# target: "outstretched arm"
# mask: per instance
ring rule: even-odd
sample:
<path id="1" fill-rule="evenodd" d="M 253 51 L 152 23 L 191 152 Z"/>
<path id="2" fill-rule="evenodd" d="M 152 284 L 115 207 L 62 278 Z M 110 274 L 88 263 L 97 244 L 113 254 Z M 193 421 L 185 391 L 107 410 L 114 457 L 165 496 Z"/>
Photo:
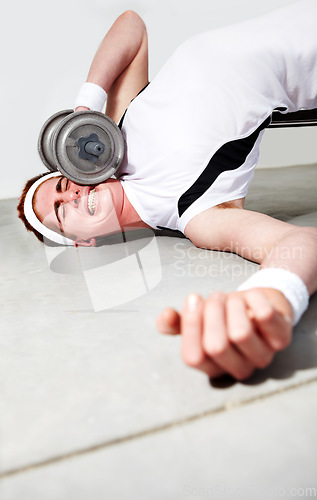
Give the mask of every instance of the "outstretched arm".
<path id="1" fill-rule="evenodd" d="M 244 379 L 251 375 L 255 368 L 262 368 L 270 364 L 276 352 L 285 348 L 291 342 L 293 313 L 290 303 L 281 292 L 273 288 L 257 288 L 246 291 L 226 294 L 216 292 L 205 300 L 196 294 L 188 297 L 180 314 L 172 309 L 166 309 L 157 320 L 158 327 L 163 333 L 182 333 L 182 356 L 185 363 L 201 370 L 213 377 L 228 373 L 239 379 Z M 299 228 L 271 218 L 265 215 L 240 209 L 222 209 L 214 208 L 206 211 L 193 219 L 186 227 L 186 234 L 198 247 L 230 251 L 261 264 L 261 268 L 284 268 L 300 277 L 305 284 L 310 295 L 317 290 L 317 263 L 315 258 L 317 246 L 317 228 Z"/>
<path id="2" fill-rule="evenodd" d="M 117 123 L 132 99 L 140 92 L 148 82 L 148 43 L 146 26 L 141 18 L 134 11 L 126 11 L 116 20 L 104 38 L 92 62 L 87 79 L 88 82 L 97 84 L 107 92 L 108 96 L 106 114 L 112 118 Z M 87 108 L 76 108 L 78 110 Z"/>
<path id="3" fill-rule="evenodd" d="M 317 289 L 317 262 L 316 258 L 317 240 L 317 229 L 312 227 L 298 227 L 278 220 L 261 213 L 235 208 L 222 209 L 217 207 L 205 211 L 190 221 L 186 227 L 186 235 L 197 247 L 230 251 L 259 264 L 263 267 L 283 267 L 298 275 L 304 282 L 310 294 L 314 293 Z"/>

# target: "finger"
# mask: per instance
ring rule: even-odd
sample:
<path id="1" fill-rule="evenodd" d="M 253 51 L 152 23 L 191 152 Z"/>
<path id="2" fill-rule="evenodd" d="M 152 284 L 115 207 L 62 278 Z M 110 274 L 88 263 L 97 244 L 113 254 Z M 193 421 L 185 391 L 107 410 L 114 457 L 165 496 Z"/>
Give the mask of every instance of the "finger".
<path id="1" fill-rule="evenodd" d="M 221 293 L 214 293 L 205 301 L 204 316 L 203 339 L 203 346 L 206 354 L 218 365 L 226 372 L 230 374 L 239 380 L 244 379 L 251 375 L 255 366 L 232 346 L 227 335 L 226 314 L 226 306 L 225 295 Z"/>
<path id="2" fill-rule="evenodd" d="M 176 335 L 180 333 L 180 317 L 179 313 L 175 310 L 171 308 L 167 308 L 157 317 L 156 322 L 157 329 L 162 333 L 167 334 Z"/>
<path id="3" fill-rule="evenodd" d="M 264 368 L 270 364 L 274 356 L 274 351 L 269 346 L 257 333 L 254 327 L 254 324 L 249 315 L 245 303 L 241 294 L 231 294 L 227 300 L 227 320 L 228 338 L 241 353 L 253 364 L 258 368 Z"/>
<path id="4" fill-rule="evenodd" d="M 210 360 L 207 359 L 202 346 L 203 305 L 203 299 L 197 294 L 190 294 L 185 302 L 181 318 L 181 332 L 182 336 L 181 351 L 183 361 L 189 366 L 190 366 L 206 373 L 210 377 L 216 377 L 223 374 L 223 370 Z"/>
<path id="5" fill-rule="evenodd" d="M 281 313 L 276 310 L 273 305 L 266 296 L 266 295 L 259 290 L 249 290 L 244 293 L 244 299 L 249 307 L 253 312 L 254 320 L 257 329 L 264 339 L 273 350 L 276 351 L 282 350 L 288 346 L 291 340 L 292 330 L 292 325 L 288 318 L 284 317 Z"/>

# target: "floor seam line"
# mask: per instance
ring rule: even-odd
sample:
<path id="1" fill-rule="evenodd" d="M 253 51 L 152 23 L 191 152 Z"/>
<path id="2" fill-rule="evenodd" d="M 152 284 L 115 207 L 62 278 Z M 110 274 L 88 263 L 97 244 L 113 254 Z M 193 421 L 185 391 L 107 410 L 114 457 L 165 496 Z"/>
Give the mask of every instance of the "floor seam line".
<path id="1" fill-rule="evenodd" d="M 311 379 L 296 383 L 287 387 L 279 388 L 267 393 L 250 397 L 243 400 L 229 401 L 218 407 L 198 414 L 193 415 L 171 422 L 126 436 L 121 437 L 86 448 L 54 457 L 35 463 L 6 471 L 0 474 L 0 480 L 16 475 L 65 461 L 71 459 L 89 454 L 121 444 L 133 441 L 138 439 L 156 434 L 212 416 L 245 406 L 261 400 L 268 399 L 272 396 L 283 393 L 317 382 L 317 376 Z"/>

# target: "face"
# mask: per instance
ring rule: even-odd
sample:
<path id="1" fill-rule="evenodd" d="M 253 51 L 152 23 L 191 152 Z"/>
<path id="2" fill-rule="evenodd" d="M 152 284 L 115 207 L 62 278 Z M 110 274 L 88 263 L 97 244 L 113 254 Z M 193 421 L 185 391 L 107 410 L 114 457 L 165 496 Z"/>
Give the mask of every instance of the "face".
<path id="1" fill-rule="evenodd" d="M 49 228 L 60 233 L 65 233 L 65 236 L 72 237 L 76 240 L 87 239 L 117 232 L 121 230 L 119 222 L 122 209 L 123 199 L 122 189 L 118 180 L 110 179 L 105 182 L 94 187 L 77 185 L 63 176 L 48 179 L 41 184 L 36 192 L 34 204 L 34 210 L 37 216 L 42 223 Z"/>

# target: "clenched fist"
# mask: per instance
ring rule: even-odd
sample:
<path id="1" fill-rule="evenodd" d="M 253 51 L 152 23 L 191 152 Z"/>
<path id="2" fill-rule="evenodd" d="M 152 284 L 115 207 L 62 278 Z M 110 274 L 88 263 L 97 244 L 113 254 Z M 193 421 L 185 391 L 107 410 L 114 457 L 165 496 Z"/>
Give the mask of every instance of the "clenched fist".
<path id="1" fill-rule="evenodd" d="M 214 292 L 205 300 L 198 295 L 192 294 L 188 296 L 180 313 L 170 308 L 165 309 L 157 319 L 157 326 L 160 332 L 170 334 L 181 334 L 182 338 L 181 347 L 182 360 L 189 366 L 196 368 L 206 373 L 210 378 L 215 378 L 225 374 L 229 374 L 240 381 L 249 377 L 256 368 L 264 368 L 270 364 L 276 352 L 285 348 L 290 344 L 292 335 L 292 310 L 289 303 L 282 293 L 274 289 L 257 288 L 241 292 L 226 293 Z"/>

